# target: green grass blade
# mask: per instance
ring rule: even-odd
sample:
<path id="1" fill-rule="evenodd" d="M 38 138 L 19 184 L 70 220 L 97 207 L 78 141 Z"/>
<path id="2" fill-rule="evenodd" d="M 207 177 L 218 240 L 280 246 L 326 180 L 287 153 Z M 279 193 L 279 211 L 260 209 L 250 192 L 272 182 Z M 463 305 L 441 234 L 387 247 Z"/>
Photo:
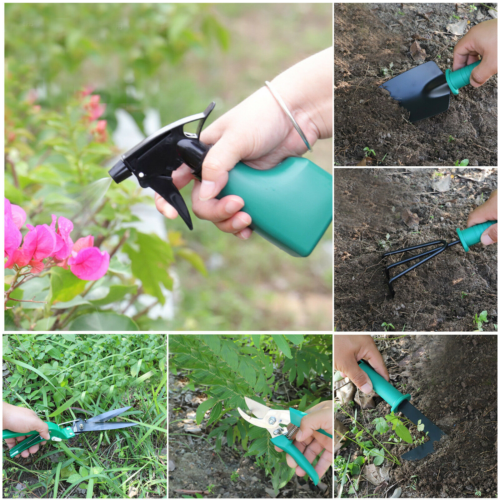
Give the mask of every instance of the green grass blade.
<path id="1" fill-rule="evenodd" d="M 54 491 L 53 499 L 54 498 L 58 498 L 58 489 L 60 473 L 62 465 L 62 462 L 59 462 L 57 466 L 55 478 Z"/>

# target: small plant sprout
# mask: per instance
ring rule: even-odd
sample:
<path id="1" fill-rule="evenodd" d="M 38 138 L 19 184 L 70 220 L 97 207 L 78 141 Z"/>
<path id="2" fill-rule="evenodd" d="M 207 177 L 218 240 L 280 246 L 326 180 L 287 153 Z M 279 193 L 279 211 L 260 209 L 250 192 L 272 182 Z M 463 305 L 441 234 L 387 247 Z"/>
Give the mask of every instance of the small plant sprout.
<path id="1" fill-rule="evenodd" d="M 216 486 L 215 484 L 210 484 L 207 488 L 208 493 L 211 494 L 212 494 L 213 490 Z"/>
<path id="2" fill-rule="evenodd" d="M 452 15 L 452 17 L 458 20 L 460 20 L 460 17 L 456 15 Z"/>
<path id="3" fill-rule="evenodd" d="M 237 471 L 233 471 L 231 475 L 230 480 L 233 482 L 237 482 L 239 477 L 239 473 Z"/>
<path id="4" fill-rule="evenodd" d="M 394 331 L 395 329 L 395 327 L 390 323 L 383 322 L 381 325 L 384 329 L 385 332 L 389 331 L 389 330 L 391 327 Z"/>
<path id="5" fill-rule="evenodd" d="M 469 7 L 469 13 L 472 13 L 477 10 L 477 7 L 473 4 L 472 3 Z"/>
<path id="6" fill-rule="evenodd" d="M 387 250 L 391 245 L 390 239 L 390 235 L 388 232 L 386 235 L 386 240 L 379 240 L 379 245 L 385 250 Z"/>
<path id="7" fill-rule="evenodd" d="M 475 492 L 475 496 L 480 497 L 482 496 L 482 494 L 480 490 L 476 490 Z"/>
<path id="8" fill-rule="evenodd" d="M 420 432 L 422 432 L 425 428 L 425 424 L 422 423 L 421 420 L 418 420 L 417 430 Z"/>
<path id="9" fill-rule="evenodd" d="M 393 75 L 393 69 L 392 69 L 394 65 L 392 61 L 387 69 L 387 67 L 382 67 L 381 70 L 384 76 L 388 76 L 389 73 L 392 77 Z"/>
<path id="10" fill-rule="evenodd" d="M 461 293 L 461 298 L 463 299 L 469 295 L 465 292 L 463 290 Z"/>
<path id="11" fill-rule="evenodd" d="M 480 332 L 484 331 L 482 327 L 484 323 L 488 323 L 487 316 L 487 312 L 486 310 L 481 312 L 479 316 L 478 316 L 476 312 L 474 319 L 474 323 L 476 323 L 478 329 L 474 331 Z"/>
<path id="12" fill-rule="evenodd" d="M 455 166 L 467 166 L 469 165 L 469 161 L 468 159 L 464 159 L 461 161 L 457 160 L 454 165 Z"/>
<path id="13" fill-rule="evenodd" d="M 451 135 L 449 135 L 448 139 L 448 143 L 455 141 L 455 138 Z"/>
<path id="14" fill-rule="evenodd" d="M 374 150 L 369 148 L 370 147 L 366 147 L 362 150 L 365 151 L 365 157 L 369 157 L 370 155 L 374 157 L 376 156 L 376 154 Z"/>

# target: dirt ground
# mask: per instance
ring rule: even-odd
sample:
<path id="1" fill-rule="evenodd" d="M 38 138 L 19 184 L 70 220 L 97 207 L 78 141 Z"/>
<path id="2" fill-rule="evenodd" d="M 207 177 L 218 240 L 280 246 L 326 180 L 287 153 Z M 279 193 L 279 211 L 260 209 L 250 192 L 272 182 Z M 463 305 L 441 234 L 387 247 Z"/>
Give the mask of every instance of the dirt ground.
<path id="1" fill-rule="evenodd" d="M 497 166 L 497 75 L 478 89 L 468 86 L 459 90 L 459 95 L 451 95 L 448 111 L 413 124 L 408 121 L 409 113 L 378 87 L 394 76 L 429 61 L 435 61 L 443 71 L 453 66 L 453 48 L 461 37 L 450 33 L 445 26 L 465 20 L 469 22 L 467 30 L 480 22 L 491 19 L 488 9 L 479 3 L 476 10 L 471 9 L 471 4 L 404 4 L 398 3 L 364 4 L 335 4 L 334 14 L 335 54 L 334 76 L 335 134 L 335 165 L 344 166 L 357 165 L 365 156 L 365 146 L 374 151 L 373 165 L 412 166 L 420 165 L 435 166 L 453 165 L 467 158 L 471 166 Z M 425 59 L 417 63 L 411 56 L 410 47 L 416 40 L 425 52 Z"/>
<path id="2" fill-rule="evenodd" d="M 232 448 L 227 446 L 227 441 L 224 436 L 221 451 L 217 453 L 215 449 L 215 438 L 207 438 L 212 426 L 207 430 L 206 420 L 198 427 L 194 421 L 196 410 L 200 403 L 208 398 L 202 391 L 192 391 L 186 387 L 188 380 L 181 373 L 179 376 L 169 375 L 169 498 L 183 498 L 195 491 L 207 498 L 332 498 L 332 469 L 328 471 L 317 486 L 296 476 L 275 497 L 270 476 L 266 476 L 264 470 L 258 466 L 253 456 L 245 457 L 241 444 Z M 293 388 L 287 388 L 293 392 Z"/>
<path id="3" fill-rule="evenodd" d="M 391 465 L 390 479 L 374 494 L 375 486 L 365 480 L 361 482 L 357 497 L 391 497 L 397 487 L 402 489 L 401 497 L 426 498 L 454 498 L 497 497 L 497 335 L 413 335 L 398 339 L 382 338 L 376 341 L 390 374 L 391 383 L 403 393 L 412 395 L 411 403 L 447 434 L 435 446 L 435 451 L 420 461 L 403 461 L 401 466 L 394 465 L 386 460 L 382 466 Z M 391 411 L 389 406 L 377 396 L 375 411 L 360 410 L 358 405 L 342 407 L 352 416 L 357 410 L 358 420 L 373 433 L 374 427 L 370 422 L 375 418 L 386 415 Z M 350 453 L 353 461 L 359 453 L 359 447 L 352 443 L 339 451 L 347 459 Z M 389 451 L 399 457 L 410 449 L 412 445 L 393 445 Z M 350 418 L 339 411 L 336 416 L 349 428 Z"/>
<path id="4" fill-rule="evenodd" d="M 472 210 L 488 199 L 492 191 L 497 189 L 497 169 L 449 168 L 429 169 L 337 168 L 334 173 L 335 204 L 334 213 L 334 319 L 336 331 L 384 331 L 383 323 L 388 323 L 388 331 L 441 331 L 470 332 L 479 329 L 472 319 L 486 309 L 488 321 L 483 327 L 484 331 L 496 331 L 497 317 L 497 244 L 485 247 L 481 244 L 475 245 L 466 253 L 460 243 L 451 247 L 394 282 L 395 298 L 390 296 L 384 269 L 386 265 L 401 260 L 402 256 L 381 257 L 386 252 L 442 239 L 449 242 L 457 240 L 456 228 L 466 228 L 467 217 Z M 438 193 L 435 183 L 444 181 L 449 177 L 450 182 L 449 191 Z M 390 271 L 391 277 L 395 275 L 394 269 Z M 405 265 L 395 269 L 405 269 Z"/>

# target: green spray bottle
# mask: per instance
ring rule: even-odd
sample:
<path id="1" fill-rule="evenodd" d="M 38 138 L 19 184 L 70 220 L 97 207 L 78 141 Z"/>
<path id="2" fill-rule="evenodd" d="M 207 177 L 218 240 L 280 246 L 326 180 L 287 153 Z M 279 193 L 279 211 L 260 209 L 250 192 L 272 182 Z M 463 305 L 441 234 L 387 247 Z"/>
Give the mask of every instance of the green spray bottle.
<path id="1" fill-rule="evenodd" d="M 292 256 L 308 257 L 332 222 L 332 176 L 309 160 L 301 157 L 290 157 L 268 171 L 253 169 L 240 162 L 229 173 L 229 181 L 217 198 L 232 194 L 240 196 L 244 202 L 242 210 L 252 217 L 251 229 Z M 185 163 L 192 169 L 194 175 L 201 179 L 202 164 L 210 147 L 199 140 L 201 129 L 216 103 L 211 103 L 204 112 L 178 121 L 163 128 L 140 143 L 123 155 L 118 163 L 111 168 L 109 174 L 117 184 L 134 174 L 142 188 L 150 187 L 174 207 L 189 228 L 193 228 L 191 218 L 185 202 L 172 180 L 172 172 Z M 195 121 L 199 122 L 196 134 L 184 132 L 184 125 Z"/>

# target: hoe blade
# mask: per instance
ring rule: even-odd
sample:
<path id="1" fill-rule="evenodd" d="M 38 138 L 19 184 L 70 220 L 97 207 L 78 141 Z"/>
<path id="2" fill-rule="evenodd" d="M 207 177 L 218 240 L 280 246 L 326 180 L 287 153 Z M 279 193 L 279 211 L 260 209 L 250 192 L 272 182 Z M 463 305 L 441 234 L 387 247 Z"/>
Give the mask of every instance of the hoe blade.
<path id="1" fill-rule="evenodd" d="M 410 112 L 410 121 L 413 123 L 422 119 L 431 117 L 448 110 L 450 102 L 450 89 L 446 81 L 446 78 L 435 62 L 431 61 L 402 73 L 379 87 L 389 91 L 392 98 L 400 102 L 400 104 Z"/>

